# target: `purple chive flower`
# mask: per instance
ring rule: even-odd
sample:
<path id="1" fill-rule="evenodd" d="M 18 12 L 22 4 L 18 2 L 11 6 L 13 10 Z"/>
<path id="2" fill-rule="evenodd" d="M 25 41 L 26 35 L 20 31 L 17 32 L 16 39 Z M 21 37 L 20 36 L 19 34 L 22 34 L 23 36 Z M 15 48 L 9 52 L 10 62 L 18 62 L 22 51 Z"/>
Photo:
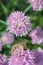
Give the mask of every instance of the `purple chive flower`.
<path id="1" fill-rule="evenodd" d="M 37 11 L 43 9 L 43 0 L 28 0 L 29 4 L 30 2 L 33 8 L 33 10 Z"/>
<path id="2" fill-rule="evenodd" d="M 14 38 L 13 34 L 9 33 L 6 33 L 2 35 L 1 39 L 3 43 L 3 46 L 5 44 L 9 44 L 13 43 L 14 39 Z"/>
<path id="3" fill-rule="evenodd" d="M 35 65 L 43 65 L 43 52 L 41 51 L 32 51 L 34 56 L 34 61 Z"/>
<path id="4" fill-rule="evenodd" d="M 13 55 L 11 56 L 8 63 L 10 64 L 8 65 L 13 65 L 11 64 L 16 65 L 34 65 L 33 59 L 34 59 L 32 54 L 31 56 L 31 52 L 28 50 L 20 50 L 18 54 L 14 51 Z"/>
<path id="5" fill-rule="evenodd" d="M 1 55 L 0 53 L 0 65 L 2 65 L 6 62 L 7 58 L 6 55 Z"/>
<path id="6" fill-rule="evenodd" d="M 31 37 L 33 45 L 34 44 L 39 44 L 43 43 L 43 32 L 41 28 L 39 27 L 38 27 L 32 31 L 29 36 Z"/>
<path id="7" fill-rule="evenodd" d="M 27 34 L 31 28 L 31 24 L 29 18 L 30 17 L 24 16 L 26 15 L 22 12 L 18 11 L 11 13 L 7 20 L 8 25 L 7 30 L 8 28 L 9 32 L 13 33 L 17 36 L 23 36 Z"/>
<path id="8" fill-rule="evenodd" d="M 8 65 L 8 61 L 4 61 L 6 62 L 2 65 Z"/>
<path id="9" fill-rule="evenodd" d="M 0 41 L 0 51 L 2 51 L 2 45 L 3 47 L 1 40 Z"/>

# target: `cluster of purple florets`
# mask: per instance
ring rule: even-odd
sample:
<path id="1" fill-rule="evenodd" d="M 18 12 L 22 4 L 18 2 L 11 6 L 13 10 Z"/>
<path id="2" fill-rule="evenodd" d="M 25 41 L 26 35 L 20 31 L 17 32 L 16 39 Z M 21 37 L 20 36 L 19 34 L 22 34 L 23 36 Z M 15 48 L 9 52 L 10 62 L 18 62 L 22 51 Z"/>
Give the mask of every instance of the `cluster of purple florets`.
<path id="1" fill-rule="evenodd" d="M 20 48 L 18 53 L 14 51 L 10 58 L 8 60 L 7 58 L 7 62 L 5 56 L 4 56 L 1 58 L 0 59 L 1 60 L 3 64 L 4 65 L 4 64 L 7 65 L 13 65 L 11 64 L 16 65 L 43 65 L 43 51 L 39 51 L 38 50 L 36 51 L 35 51 L 31 50 L 33 51 L 27 50 L 20 50 Z M 3 59 L 4 61 L 2 61 Z M 4 57 L 5 58 L 3 58 L 3 57 Z M 0 61 L 0 63 L 1 63 L 1 62 Z"/>
<path id="2" fill-rule="evenodd" d="M 39 11 L 43 9 L 43 0 L 28 0 L 29 4 L 30 2 L 34 11 Z"/>

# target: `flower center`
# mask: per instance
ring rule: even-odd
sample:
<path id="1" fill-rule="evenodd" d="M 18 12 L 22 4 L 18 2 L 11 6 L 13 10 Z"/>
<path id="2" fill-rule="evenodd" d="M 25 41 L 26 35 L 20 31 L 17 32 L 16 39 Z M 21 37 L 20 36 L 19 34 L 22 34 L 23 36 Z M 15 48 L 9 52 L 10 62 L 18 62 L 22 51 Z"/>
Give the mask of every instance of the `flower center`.
<path id="1" fill-rule="evenodd" d="M 17 24 L 18 27 L 24 27 L 24 25 L 25 27 L 24 22 L 20 22 L 20 20 Z"/>

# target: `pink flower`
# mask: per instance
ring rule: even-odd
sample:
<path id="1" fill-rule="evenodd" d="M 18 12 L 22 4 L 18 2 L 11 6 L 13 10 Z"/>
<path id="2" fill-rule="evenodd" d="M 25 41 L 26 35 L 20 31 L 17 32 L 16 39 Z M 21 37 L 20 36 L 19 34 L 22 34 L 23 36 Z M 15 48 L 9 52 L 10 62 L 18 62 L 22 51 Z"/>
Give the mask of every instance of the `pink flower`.
<path id="1" fill-rule="evenodd" d="M 29 50 L 20 50 L 19 53 L 16 53 L 15 50 L 12 56 L 11 56 L 8 63 L 10 64 L 8 65 L 13 65 L 11 64 L 16 65 L 34 65 L 33 58 L 34 60 L 33 56 Z"/>
<path id="2" fill-rule="evenodd" d="M 43 65 L 43 52 L 41 51 L 31 51 L 34 52 L 33 54 L 35 58 L 34 57 L 34 61 L 35 65 Z"/>
<path id="3" fill-rule="evenodd" d="M 0 54 L 0 65 L 4 65 L 5 61 L 6 63 L 7 58 L 5 54 L 3 55 Z"/>
<path id="4" fill-rule="evenodd" d="M 33 10 L 37 11 L 43 9 L 43 0 L 28 0 L 29 4 L 30 2 L 33 8 Z"/>
<path id="5" fill-rule="evenodd" d="M 14 39 L 14 38 L 13 34 L 9 33 L 4 33 L 1 38 L 3 45 L 5 44 L 9 44 L 13 43 Z"/>
<path id="6" fill-rule="evenodd" d="M 34 44 L 39 44 L 43 43 L 43 32 L 41 28 L 39 27 L 38 27 L 32 31 L 29 36 L 31 37 L 33 45 Z"/>
<path id="7" fill-rule="evenodd" d="M 8 25 L 7 30 L 8 28 L 9 32 L 13 33 L 17 36 L 23 36 L 27 34 L 31 28 L 31 25 L 29 17 L 25 16 L 26 15 L 22 12 L 18 11 L 11 13 L 7 20 Z"/>

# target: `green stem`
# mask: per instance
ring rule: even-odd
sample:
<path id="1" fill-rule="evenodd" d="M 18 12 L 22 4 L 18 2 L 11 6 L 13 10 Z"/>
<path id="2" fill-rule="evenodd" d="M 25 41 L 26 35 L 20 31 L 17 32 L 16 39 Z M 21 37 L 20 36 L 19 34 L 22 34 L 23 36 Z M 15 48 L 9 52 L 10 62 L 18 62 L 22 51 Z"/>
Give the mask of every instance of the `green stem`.
<path id="1" fill-rule="evenodd" d="M 8 9 L 2 2 L 1 2 L 0 4 L 6 17 L 7 19 Z"/>
<path id="2" fill-rule="evenodd" d="M 0 20 L 0 24 L 1 23 L 5 25 L 9 25 L 7 23 L 2 20 Z"/>
<path id="3" fill-rule="evenodd" d="M 24 11 L 24 13 L 25 13 L 30 10 L 30 9 L 32 6 L 33 5 L 29 5 Z"/>

